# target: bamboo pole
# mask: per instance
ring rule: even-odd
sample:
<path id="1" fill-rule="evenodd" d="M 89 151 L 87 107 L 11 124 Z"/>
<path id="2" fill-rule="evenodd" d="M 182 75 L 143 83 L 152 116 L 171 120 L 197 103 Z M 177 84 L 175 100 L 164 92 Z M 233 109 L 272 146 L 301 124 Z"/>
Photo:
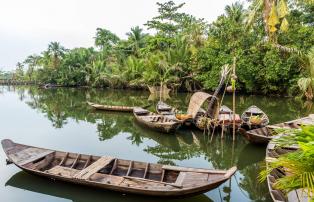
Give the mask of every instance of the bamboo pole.
<path id="1" fill-rule="evenodd" d="M 233 141 L 235 141 L 235 112 L 236 114 L 235 107 L 235 86 L 233 86 Z M 235 71 L 236 65 L 236 57 L 234 57 L 233 60 L 233 69 L 232 78 L 234 81 L 235 83 L 236 77 Z"/>
<path id="2" fill-rule="evenodd" d="M 160 94 L 159 92 L 160 96 L 159 94 L 160 98 L 159 100 L 162 101 L 162 94 L 163 86 L 163 82 L 161 80 L 160 87 Z"/>

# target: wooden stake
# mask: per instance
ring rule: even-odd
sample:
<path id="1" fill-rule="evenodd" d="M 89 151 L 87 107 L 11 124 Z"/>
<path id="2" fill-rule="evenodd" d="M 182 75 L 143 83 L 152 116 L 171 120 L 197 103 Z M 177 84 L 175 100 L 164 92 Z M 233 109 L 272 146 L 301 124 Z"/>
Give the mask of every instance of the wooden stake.
<path id="1" fill-rule="evenodd" d="M 161 80 L 160 87 L 160 94 L 159 92 L 160 96 L 160 101 L 162 101 L 162 97 L 161 99 L 162 95 L 163 83 Z"/>
<path id="2" fill-rule="evenodd" d="M 235 109 L 235 87 L 233 90 L 233 141 L 235 141 L 235 112 L 236 114 Z M 235 69 L 236 67 L 236 57 L 234 57 L 233 60 L 233 72 L 232 76 L 235 81 L 236 79 Z"/>

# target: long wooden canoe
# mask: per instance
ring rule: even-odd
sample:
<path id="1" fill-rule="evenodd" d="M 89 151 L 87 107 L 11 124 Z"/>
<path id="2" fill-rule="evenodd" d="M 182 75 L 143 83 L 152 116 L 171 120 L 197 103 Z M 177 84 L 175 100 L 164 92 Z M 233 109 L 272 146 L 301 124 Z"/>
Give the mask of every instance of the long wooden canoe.
<path id="1" fill-rule="evenodd" d="M 236 171 L 236 167 L 233 167 L 228 170 L 217 170 L 201 169 L 171 166 L 120 159 L 108 156 L 97 156 L 58 151 L 19 144 L 5 138 L 1 143 L 9 161 L 13 163 L 24 171 L 51 179 L 59 180 L 73 183 L 83 185 L 127 193 L 157 196 L 181 196 L 192 195 L 206 192 L 217 187 L 221 184 L 229 179 Z"/>
<path id="2" fill-rule="evenodd" d="M 87 104 L 94 108 L 100 110 L 112 111 L 127 112 L 133 112 L 134 107 L 125 106 L 111 105 L 103 105 L 90 102 L 86 102 L 89 103 Z"/>
<path id="3" fill-rule="evenodd" d="M 173 132 L 181 126 L 183 122 L 176 119 L 169 118 L 165 116 L 160 114 L 156 114 L 145 109 L 139 107 L 135 107 L 133 111 L 133 113 L 137 121 L 141 124 L 151 129 L 166 133 L 171 133 Z"/>
<path id="4" fill-rule="evenodd" d="M 241 116 L 243 123 L 242 127 L 245 127 L 251 129 L 257 128 L 264 127 L 269 124 L 269 119 L 265 112 L 264 113 L 261 109 L 254 105 L 253 105 L 246 109 Z M 258 123 L 253 121 L 253 119 L 257 119 L 261 122 Z"/>
<path id="5" fill-rule="evenodd" d="M 249 130 L 247 131 L 243 129 L 240 129 L 240 133 L 251 143 L 256 144 L 267 144 L 270 140 L 274 138 L 276 134 L 275 133 L 274 129 L 280 128 L 287 129 L 298 129 L 303 125 L 314 125 L 314 115 L 310 114 L 309 116 L 298 119 L 297 119 L 290 121 L 267 126 L 265 127 Z"/>
<path id="6" fill-rule="evenodd" d="M 306 197 L 306 194 L 302 193 L 301 190 L 293 190 L 286 194 L 281 190 L 274 187 L 274 185 L 278 179 L 283 177 L 290 173 L 288 173 L 286 169 L 282 167 L 278 167 L 278 168 L 273 169 L 267 177 L 267 182 L 270 194 L 274 202 L 306 202 L 310 200 Z M 280 147 L 275 144 L 271 142 L 270 142 L 267 147 L 266 152 L 266 167 L 268 167 L 268 165 L 267 161 L 270 161 L 279 157 L 279 156 L 287 153 L 296 151 L 298 149 L 295 147 Z"/>

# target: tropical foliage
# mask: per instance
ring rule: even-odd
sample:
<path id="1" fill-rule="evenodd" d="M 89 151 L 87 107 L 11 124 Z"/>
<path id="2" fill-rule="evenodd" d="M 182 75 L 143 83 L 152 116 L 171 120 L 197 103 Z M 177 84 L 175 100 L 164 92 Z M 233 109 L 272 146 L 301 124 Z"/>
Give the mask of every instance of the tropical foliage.
<path id="1" fill-rule="evenodd" d="M 261 178 L 264 179 L 274 168 L 283 167 L 290 174 L 278 179 L 274 185 L 278 189 L 288 192 L 295 189 L 303 189 L 303 191 L 307 193 L 308 196 L 313 196 L 314 192 L 314 126 L 311 125 L 307 126 L 303 126 L 301 131 L 299 130 L 285 131 L 285 133 L 291 133 L 273 141 L 279 146 L 298 145 L 299 149 L 295 152 L 287 153 L 274 160 L 274 159 L 268 162 L 269 168 L 265 171 L 261 172 Z"/>
<path id="2" fill-rule="evenodd" d="M 41 83 L 51 83 L 68 86 L 85 86 L 123 88 L 146 88 L 146 85 L 157 85 L 161 82 L 174 89 L 192 91 L 197 89 L 212 90 L 216 87 L 219 81 L 219 74 L 221 66 L 232 62 L 233 58 L 237 57 L 237 90 L 248 93 L 258 93 L 287 94 L 294 95 L 302 91 L 310 100 L 313 94 L 311 66 L 313 62 L 306 59 L 305 54 L 311 59 L 312 47 L 314 43 L 314 19 L 312 14 L 314 9 L 313 1 L 258 0 L 248 1 L 249 6 L 246 10 L 240 2 L 226 6 L 225 13 L 218 17 L 214 22 L 210 23 L 181 11 L 184 4 L 176 4 L 172 1 L 157 4 L 159 13 L 144 25 L 146 29 L 152 30 L 155 34 L 146 34 L 140 26 L 133 27 L 127 34 L 127 39 L 121 39 L 115 34 L 104 28 L 97 28 L 95 38 L 95 47 L 67 49 L 57 42 L 50 43 L 47 49 L 40 54 L 27 57 L 24 62 L 17 65 L 16 74 L 16 79 L 32 80 Z M 21 65 L 25 66 L 24 70 Z"/>

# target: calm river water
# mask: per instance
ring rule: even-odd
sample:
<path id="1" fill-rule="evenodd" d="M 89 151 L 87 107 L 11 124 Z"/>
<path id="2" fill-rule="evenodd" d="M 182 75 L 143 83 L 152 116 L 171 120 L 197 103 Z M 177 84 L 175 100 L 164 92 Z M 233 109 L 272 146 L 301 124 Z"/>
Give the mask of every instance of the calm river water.
<path id="1" fill-rule="evenodd" d="M 263 166 L 265 148 L 249 145 L 239 134 L 234 144 L 229 134 L 222 141 L 219 134 L 215 135 L 212 141 L 200 131 L 194 130 L 180 130 L 174 135 L 163 134 L 151 131 L 140 126 L 135 122 L 131 114 L 123 113 L 111 113 L 92 110 L 85 102 L 88 101 L 111 104 L 124 105 L 143 106 L 157 101 L 147 92 L 117 90 L 83 89 L 66 89 L 62 88 L 45 90 L 34 87 L 16 87 L 0 86 L 0 139 L 9 138 L 16 142 L 59 150 L 98 155 L 108 155 L 128 159 L 175 165 L 203 168 L 227 169 L 236 164 L 238 168 L 235 176 L 218 188 L 201 195 L 189 198 L 179 199 L 162 199 L 162 201 L 181 202 L 237 201 L 271 201 L 266 183 L 261 183 L 256 179 Z M 102 201 L 124 201 L 149 202 L 160 201 L 160 199 L 130 195 L 100 190 L 49 180 L 24 173 L 14 165 L 5 166 L 5 155 L 1 148 L 0 155 L 0 189 L 1 201 L 7 202 L 16 201 L 44 202 L 55 201 L 95 202 Z M 237 96 L 237 111 L 241 113 L 244 109 L 253 104 L 263 109 L 269 116 L 272 123 L 285 121 L 307 115 L 312 111 L 310 104 L 302 104 L 290 98 L 276 98 L 257 96 Z M 187 107 L 191 94 L 175 94 L 167 102 L 184 111 Z M 231 97 L 226 96 L 224 103 L 231 108 Z"/>

